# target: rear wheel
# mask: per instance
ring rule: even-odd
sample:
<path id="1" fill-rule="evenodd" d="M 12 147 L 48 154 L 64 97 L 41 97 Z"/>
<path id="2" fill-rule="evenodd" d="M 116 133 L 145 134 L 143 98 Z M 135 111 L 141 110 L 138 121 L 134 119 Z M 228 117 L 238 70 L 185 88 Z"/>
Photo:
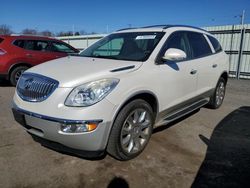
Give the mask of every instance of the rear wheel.
<path id="1" fill-rule="evenodd" d="M 146 101 L 139 99 L 133 101 L 128 104 L 121 110 L 116 119 L 110 134 L 107 150 L 108 153 L 117 159 L 122 160 L 128 160 L 133 158 L 139 155 L 144 149 L 149 141 L 150 137 L 151 137 L 154 118 L 151 106 L 146 102 Z"/>
<path id="2" fill-rule="evenodd" d="M 210 101 L 208 105 L 208 107 L 213 108 L 211 109 L 216 109 L 220 107 L 222 105 L 225 95 L 226 87 L 226 83 L 225 79 L 221 77 L 219 80 L 215 89 L 215 91 L 213 95 L 210 99 Z"/>
<path id="3" fill-rule="evenodd" d="M 17 83 L 23 72 L 29 68 L 26 66 L 20 66 L 15 68 L 11 71 L 9 79 L 11 84 L 14 86 L 16 86 Z"/>

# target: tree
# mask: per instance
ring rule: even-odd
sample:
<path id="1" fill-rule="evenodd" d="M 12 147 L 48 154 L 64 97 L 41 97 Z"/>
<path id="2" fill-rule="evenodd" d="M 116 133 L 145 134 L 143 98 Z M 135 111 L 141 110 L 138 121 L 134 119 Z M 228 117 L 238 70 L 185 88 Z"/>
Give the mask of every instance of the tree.
<path id="1" fill-rule="evenodd" d="M 58 33 L 57 36 L 73 36 L 73 32 L 71 31 L 66 32 L 62 31 Z"/>
<path id="2" fill-rule="evenodd" d="M 80 32 L 75 32 L 75 36 L 79 36 L 80 34 Z"/>
<path id="3" fill-rule="evenodd" d="M 51 31 L 47 30 L 45 30 L 39 33 L 40 34 L 44 36 L 48 36 L 49 37 L 54 36 L 54 35 Z"/>
<path id="4" fill-rule="evenodd" d="M 35 35 L 39 32 L 36 31 L 38 30 L 32 29 L 27 28 L 23 30 L 22 33 L 23 34 L 28 34 Z"/>
<path id="5" fill-rule="evenodd" d="M 84 30 L 81 30 L 80 33 L 80 35 L 86 35 L 88 33 Z"/>
<path id="6" fill-rule="evenodd" d="M 0 34 L 4 35 L 8 35 L 13 33 L 13 30 L 12 32 L 11 27 L 5 24 L 1 24 L 3 25 L 0 25 Z"/>
<path id="7" fill-rule="evenodd" d="M 82 35 L 86 35 L 91 34 L 89 35 L 94 34 L 98 34 L 95 32 L 91 32 L 89 33 L 83 30 L 79 30 L 81 31 L 76 31 L 74 34 L 75 36 Z M 62 31 L 58 33 L 55 35 L 60 36 L 73 36 L 73 33 L 72 31 L 66 31 L 68 32 Z"/>

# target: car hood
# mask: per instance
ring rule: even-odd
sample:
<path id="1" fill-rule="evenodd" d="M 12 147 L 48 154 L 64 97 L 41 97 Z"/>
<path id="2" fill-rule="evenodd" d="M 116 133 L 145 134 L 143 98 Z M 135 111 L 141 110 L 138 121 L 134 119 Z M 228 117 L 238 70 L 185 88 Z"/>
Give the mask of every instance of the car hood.
<path id="1" fill-rule="evenodd" d="M 59 87 L 74 87 L 90 81 L 92 81 L 103 78 L 114 78 L 120 74 L 122 74 L 137 70 L 142 64 L 142 62 L 124 61 L 119 60 L 103 59 L 99 58 L 81 57 L 70 56 L 62 58 L 46 62 L 27 70 L 26 73 L 31 72 L 29 73 L 34 73 L 49 77 L 59 81 Z"/>

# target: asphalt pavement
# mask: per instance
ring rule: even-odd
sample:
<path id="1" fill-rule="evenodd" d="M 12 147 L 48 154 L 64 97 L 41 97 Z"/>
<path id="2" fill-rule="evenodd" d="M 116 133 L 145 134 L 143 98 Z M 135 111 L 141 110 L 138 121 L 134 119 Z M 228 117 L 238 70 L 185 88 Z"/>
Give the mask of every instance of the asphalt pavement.
<path id="1" fill-rule="evenodd" d="M 19 125 L 14 120 L 10 107 L 15 88 L 10 86 L 7 82 L 0 82 L 0 188 L 11 187 L 89 187 L 93 188 L 110 187 L 116 187 L 120 188 L 125 187 L 176 187 L 180 188 L 193 187 L 249 187 L 250 179 L 250 80 L 240 80 L 230 79 L 228 83 L 225 101 L 220 109 L 214 110 L 203 108 L 170 125 L 159 128 L 155 130 L 148 145 L 143 153 L 135 159 L 129 161 L 123 162 L 118 161 L 107 155 L 101 158 L 92 160 L 61 153 L 42 146 L 37 142 Z"/>

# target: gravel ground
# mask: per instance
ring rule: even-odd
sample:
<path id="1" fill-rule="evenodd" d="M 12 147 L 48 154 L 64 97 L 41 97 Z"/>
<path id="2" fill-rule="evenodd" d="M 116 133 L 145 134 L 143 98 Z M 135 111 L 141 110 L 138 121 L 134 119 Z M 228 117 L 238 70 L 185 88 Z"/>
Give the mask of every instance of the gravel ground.
<path id="1" fill-rule="evenodd" d="M 156 130 L 144 152 L 138 157 L 132 160 L 125 162 L 118 161 L 107 155 L 103 159 L 93 160 L 88 160 L 73 156 L 60 153 L 42 146 L 33 140 L 31 136 L 19 125 L 13 119 L 10 107 L 14 89 L 6 83 L 0 82 L 0 174 L 0 187 L 92 187 L 176 187 L 210 187 L 245 186 L 250 177 L 250 85 L 250 80 L 238 80 L 230 79 L 228 84 L 226 96 L 223 106 L 217 110 L 212 110 L 204 108 L 176 123 Z M 227 172 L 235 172 L 231 174 Z"/>

